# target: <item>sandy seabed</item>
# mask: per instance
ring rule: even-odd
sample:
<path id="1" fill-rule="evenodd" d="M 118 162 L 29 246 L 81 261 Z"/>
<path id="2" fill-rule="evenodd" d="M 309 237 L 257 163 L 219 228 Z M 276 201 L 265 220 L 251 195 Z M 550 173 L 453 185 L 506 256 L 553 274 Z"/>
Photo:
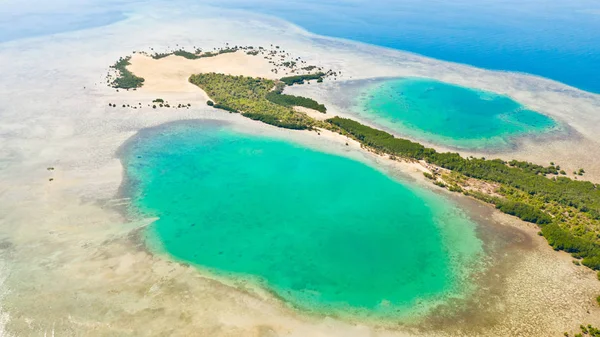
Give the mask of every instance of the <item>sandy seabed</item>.
<path id="1" fill-rule="evenodd" d="M 150 60 L 133 60 L 132 69 L 148 79 L 145 87 L 136 91 L 116 91 L 105 84 L 109 64 L 134 50 L 181 46 L 222 47 L 224 43 L 253 46 L 276 44 L 312 63 L 343 72 L 337 81 L 393 76 L 422 76 L 506 94 L 533 109 L 549 115 L 571 126 L 574 134 L 572 138 L 522 144 L 515 152 L 498 155 L 544 163 L 554 160 L 570 171 L 583 166 L 592 180 L 600 178 L 598 147 L 600 97 L 540 78 L 517 74 L 492 72 L 356 43 L 314 36 L 286 23 L 260 16 L 208 11 L 182 14 L 164 9 L 157 14 L 139 13 L 122 22 L 100 28 L 5 43 L 0 50 L 0 91 L 5 99 L 0 111 L 0 335 L 12 336 L 71 335 L 326 336 L 559 336 L 565 331 L 573 331 L 581 324 L 600 324 L 600 311 L 594 300 L 600 293 L 600 284 L 591 270 L 574 265 L 569 255 L 553 251 L 537 233 L 538 229 L 466 198 L 456 197 L 479 224 L 483 240 L 497 245 L 489 271 L 480 277 L 481 295 L 462 304 L 455 313 L 441 310 L 417 325 L 374 326 L 327 317 L 310 317 L 294 311 L 265 293 L 247 288 L 244 284 L 223 284 L 199 273 L 195 269 L 147 252 L 139 234 L 152 219 L 129 219 L 121 212 L 130 202 L 119 193 L 124 171 L 117 153 L 124 143 L 141 130 L 170 122 L 190 120 L 225 121 L 238 130 L 291 140 L 333 153 L 339 153 L 376 166 L 413 183 L 424 184 L 419 165 L 394 162 L 363 151 L 356 143 L 331 133 L 297 132 L 279 129 L 207 107 L 205 94 L 187 82 L 187 71 L 217 70 L 234 74 L 275 77 L 265 60 L 239 54 L 221 56 L 192 65 L 188 60 L 164 59 L 171 64 L 162 69 Z M 345 114 L 325 90 L 336 82 L 308 88 L 313 97 L 326 103 L 332 116 Z M 146 105 L 158 97 L 177 103 L 192 103 L 191 109 L 152 109 Z M 137 105 L 142 104 L 141 109 L 121 108 L 123 104 Z"/>

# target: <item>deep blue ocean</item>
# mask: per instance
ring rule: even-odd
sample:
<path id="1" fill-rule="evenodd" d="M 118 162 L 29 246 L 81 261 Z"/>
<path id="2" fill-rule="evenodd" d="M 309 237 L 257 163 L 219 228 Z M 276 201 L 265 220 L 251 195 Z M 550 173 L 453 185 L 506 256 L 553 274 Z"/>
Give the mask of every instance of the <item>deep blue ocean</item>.
<path id="1" fill-rule="evenodd" d="M 600 93 L 600 0 L 459 0 L 453 1 L 435 0 L 182 0 L 168 3 L 183 8 L 204 3 L 218 7 L 240 9 L 276 16 L 318 34 L 349 39 L 420 54 L 438 59 L 467 64 L 488 69 L 524 72 L 552 79 L 591 92 Z M 73 10 L 73 6 L 51 6 L 51 13 L 43 13 L 34 6 L 25 6 L 17 16 L 5 8 L 0 10 L 0 43 L 20 38 L 50 34 L 104 25 L 126 18 L 118 9 L 127 8 L 135 10 L 136 6 L 152 6 L 152 1 L 92 1 L 83 4 L 74 2 L 80 9 Z"/>
<path id="2" fill-rule="evenodd" d="M 272 0 L 254 1 L 232 0 L 221 0 L 214 5 L 240 8 L 276 16 L 296 24 L 316 34 L 344 38 L 416 53 L 443 60 L 467 64 L 482 68 L 530 73 L 555 80 L 588 91 L 600 93 L 600 1 L 562 0 L 459 0 L 455 1 L 437 0 Z"/>

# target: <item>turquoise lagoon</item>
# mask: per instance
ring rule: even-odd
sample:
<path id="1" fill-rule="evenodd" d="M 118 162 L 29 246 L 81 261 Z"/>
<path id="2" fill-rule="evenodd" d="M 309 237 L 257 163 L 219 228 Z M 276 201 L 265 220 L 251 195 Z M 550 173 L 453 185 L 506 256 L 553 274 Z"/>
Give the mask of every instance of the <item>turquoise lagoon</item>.
<path id="1" fill-rule="evenodd" d="M 125 155 L 128 192 L 132 197 L 133 211 L 158 219 L 146 230 L 146 238 L 152 250 L 195 265 L 202 271 L 263 287 L 296 308 L 309 312 L 358 317 L 399 317 L 427 311 L 429 307 L 453 297 L 464 296 L 470 290 L 469 273 L 482 259 L 482 245 L 475 232 L 475 225 L 451 201 L 428 190 L 394 179 L 363 163 L 280 140 L 234 132 L 225 125 L 177 124 L 154 130 L 130 142 Z"/>
<path id="2" fill-rule="evenodd" d="M 490 92 L 482 91 L 428 79 L 414 78 L 397 79 L 380 81 L 375 84 L 364 86 L 353 109 L 363 118 L 392 131 L 420 140 L 463 149 L 499 149 L 511 146 L 517 138 L 527 136 L 537 136 L 558 129 L 558 124 L 551 118 L 526 108 L 508 97 Z"/>

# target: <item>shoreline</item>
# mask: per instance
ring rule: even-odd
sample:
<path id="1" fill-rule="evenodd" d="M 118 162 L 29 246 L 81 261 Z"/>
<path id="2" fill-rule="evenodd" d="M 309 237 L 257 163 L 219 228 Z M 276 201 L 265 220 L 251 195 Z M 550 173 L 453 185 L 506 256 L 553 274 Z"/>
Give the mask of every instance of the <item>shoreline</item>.
<path id="1" fill-rule="evenodd" d="M 422 144 L 439 152 L 456 152 L 465 157 L 471 156 L 479 158 L 492 156 L 506 161 L 515 160 L 527 161 L 544 166 L 553 161 L 565 169 L 567 177 L 590 181 L 597 183 L 600 182 L 600 159 L 589 157 L 587 153 L 592 153 L 600 144 L 590 139 L 569 124 L 558 115 L 537 111 L 556 120 L 558 129 L 541 134 L 526 134 L 509 138 L 510 142 L 506 148 L 463 148 L 449 145 L 445 145 L 433 140 L 417 137 L 404 133 L 352 111 L 349 99 L 361 86 L 379 81 L 392 80 L 399 77 L 379 77 L 356 80 L 340 81 L 335 83 L 329 82 L 318 88 L 314 86 L 296 86 L 287 88 L 287 93 L 311 97 L 326 105 L 329 110 L 327 115 L 353 119 L 365 125 L 385 131 L 397 137 L 407 139 Z M 586 169 L 586 174 L 582 176 L 573 175 L 572 172 L 582 167 Z M 525 104 L 525 108 L 531 108 Z"/>
<path id="2" fill-rule="evenodd" d="M 237 290 L 199 276 L 195 271 L 166 260 L 148 255 L 129 242 L 130 231 L 143 225 L 123 218 L 110 206 L 126 202 L 115 197 L 123 173 L 121 164 L 114 155 L 117 148 L 139 130 L 177 120 L 234 120 L 242 128 L 249 126 L 258 133 L 272 133 L 288 138 L 289 133 L 243 122 L 241 117 L 207 109 L 201 92 L 173 96 L 194 103 L 189 110 L 130 110 L 106 107 L 108 102 L 131 103 L 155 99 L 156 94 L 140 91 L 124 93 L 102 87 L 104 69 L 127 50 L 194 39 L 209 46 L 225 40 L 289 44 L 312 60 L 321 59 L 332 67 L 342 66 L 347 54 L 336 47 L 313 46 L 302 38 L 298 39 L 284 28 L 270 29 L 262 23 L 258 28 L 251 22 L 222 19 L 174 19 L 142 22 L 135 20 L 75 34 L 63 34 L 52 39 L 40 39 L 11 43 L 0 55 L 6 93 L 14 101 L 0 108 L 5 121 L 0 130 L 0 153 L 5 169 L 1 170 L 0 222 L 4 224 L 0 236 L 12 245 L 0 255 L 8 264 L 4 289 L 10 289 L 3 300 L 3 312 L 8 312 L 7 331 L 33 335 L 44 331 L 119 334 L 139 334 L 149 330 L 168 333 L 173 325 L 182 326 L 175 334 L 191 333 L 212 335 L 361 336 L 422 335 L 408 332 L 389 332 L 327 319 L 311 320 L 296 315 L 283 308 L 257 300 Z M 512 326 L 524 335 L 536 335 L 536 331 L 527 332 L 524 326 L 533 324 L 535 329 L 559 333 L 589 322 L 584 306 L 594 305 L 588 295 L 599 290 L 595 276 L 572 264 L 570 257 L 554 252 L 545 244 L 527 258 L 533 268 L 521 270 L 526 276 L 510 278 L 512 287 L 522 281 L 524 287 L 512 294 L 524 303 L 531 300 L 530 312 L 503 312 L 507 318 L 497 323 L 489 335 L 505 336 Z M 384 64 L 373 71 L 380 72 L 403 67 L 403 63 Z M 351 56 L 344 67 L 352 68 L 364 59 Z M 462 332 L 426 331 L 431 335 L 456 335 Z M 211 26 L 217 33 L 208 38 L 200 33 Z M 515 303 L 508 301 L 507 309 L 523 309 Z M 559 272 L 560 279 L 545 271 L 542 267 Z M 39 96 L 38 103 L 27 99 L 33 93 Z M 54 303 L 51 311 L 39 303 Z M 517 318 L 527 321 L 522 324 L 508 321 Z M 364 159 L 364 154 L 357 151 L 352 156 Z M 337 147 L 345 150 L 344 139 Z M 552 321 L 542 313 L 551 313 Z M 109 34 L 119 34 L 117 41 Z M 323 140 L 310 135 L 315 142 Z"/>

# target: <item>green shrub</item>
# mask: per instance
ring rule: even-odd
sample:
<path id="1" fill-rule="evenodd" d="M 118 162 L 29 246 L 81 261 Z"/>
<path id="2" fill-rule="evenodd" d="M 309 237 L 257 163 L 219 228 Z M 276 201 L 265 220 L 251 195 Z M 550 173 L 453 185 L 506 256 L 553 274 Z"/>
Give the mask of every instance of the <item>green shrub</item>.
<path id="1" fill-rule="evenodd" d="M 113 88 L 130 89 L 141 87 L 143 85 L 144 79 L 135 75 L 129 71 L 126 67 L 131 64 L 130 61 L 131 57 L 124 57 L 126 58 L 121 58 L 111 67 L 117 70 L 118 74 L 117 78 L 111 83 Z"/>
<path id="2" fill-rule="evenodd" d="M 161 59 L 166 57 L 172 55 L 172 53 L 156 53 L 152 55 L 152 58 L 155 59 Z"/>
<path id="3" fill-rule="evenodd" d="M 192 60 L 200 58 L 200 56 L 196 54 L 180 49 L 181 50 L 174 51 L 173 54 L 177 56 L 183 57 L 187 59 L 191 59 Z"/>
<path id="4" fill-rule="evenodd" d="M 525 221 L 526 221 L 538 224 L 546 224 L 551 223 L 552 219 L 549 215 L 534 207 L 524 203 L 498 199 L 496 203 L 496 208 L 505 213 L 516 216 Z"/>
<path id="5" fill-rule="evenodd" d="M 427 179 L 434 180 L 436 179 L 435 176 L 427 172 L 423 172 L 423 174 Z"/>
<path id="6" fill-rule="evenodd" d="M 542 230 L 543 236 L 547 239 L 548 243 L 556 250 L 562 250 L 567 252 L 578 258 L 584 258 L 581 262 L 584 265 L 592 269 L 599 270 L 600 268 L 600 245 L 586 238 L 576 236 L 554 223 L 543 225 Z"/>
<path id="7" fill-rule="evenodd" d="M 285 77 L 281 78 L 280 80 L 285 83 L 285 84 L 290 86 L 296 84 L 303 84 L 305 80 L 322 80 L 325 75 L 324 73 L 320 72 L 319 73 L 300 75 Z"/>
<path id="8" fill-rule="evenodd" d="M 266 94 L 266 98 L 270 101 L 274 103 L 279 105 L 291 107 L 296 106 L 300 106 L 312 109 L 320 112 L 325 113 L 327 109 L 323 104 L 320 104 L 316 101 L 312 99 L 299 96 L 289 95 L 279 93 L 272 91 Z"/>
<path id="9" fill-rule="evenodd" d="M 305 129 L 310 129 L 314 125 L 315 121 L 303 113 L 295 111 L 290 107 L 274 103 L 267 99 L 267 95 L 276 86 L 275 82 L 271 80 L 241 76 L 235 76 L 212 73 L 192 75 L 190 78 L 190 82 L 202 88 L 214 101 L 214 107 L 232 112 L 241 112 L 243 116 L 269 124 L 285 128 L 298 130 Z"/>

